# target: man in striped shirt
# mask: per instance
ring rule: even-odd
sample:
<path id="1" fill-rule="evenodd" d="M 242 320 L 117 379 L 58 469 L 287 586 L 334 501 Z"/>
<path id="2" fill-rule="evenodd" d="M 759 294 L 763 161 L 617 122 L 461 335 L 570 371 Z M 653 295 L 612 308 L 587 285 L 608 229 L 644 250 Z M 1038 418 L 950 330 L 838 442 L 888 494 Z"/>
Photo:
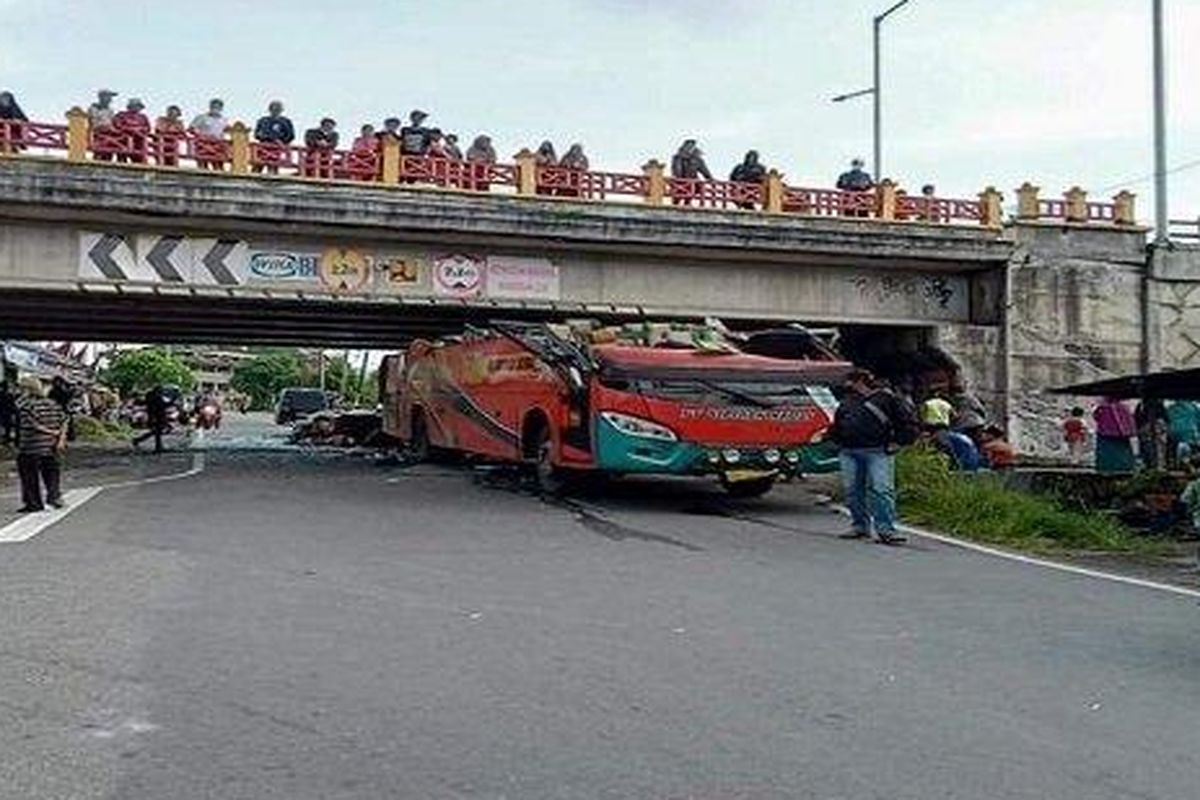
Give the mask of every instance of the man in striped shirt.
<path id="1" fill-rule="evenodd" d="M 61 470 L 60 455 L 66 441 L 67 417 L 61 406 L 47 397 L 45 386 L 36 377 L 25 377 L 20 384 L 23 393 L 17 402 L 18 426 L 18 451 L 17 462 L 22 494 L 22 513 L 44 511 L 42 487 L 45 486 L 45 501 L 55 508 L 62 508 L 63 502 L 60 485 Z"/>

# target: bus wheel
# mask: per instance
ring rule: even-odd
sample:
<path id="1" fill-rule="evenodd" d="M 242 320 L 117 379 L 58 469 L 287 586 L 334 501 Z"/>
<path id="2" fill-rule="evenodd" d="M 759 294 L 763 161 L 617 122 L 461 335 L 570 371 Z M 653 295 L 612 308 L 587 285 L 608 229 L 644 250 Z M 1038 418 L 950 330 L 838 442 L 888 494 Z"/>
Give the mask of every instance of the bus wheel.
<path id="1" fill-rule="evenodd" d="M 722 486 L 731 497 L 740 498 L 752 498 L 764 495 L 774 486 L 775 476 L 768 476 L 737 481 L 731 481 L 722 475 L 721 480 Z"/>
<path id="2" fill-rule="evenodd" d="M 413 415 L 411 423 L 410 439 L 408 449 L 408 454 L 411 461 L 420 463 L 431 460 L 431 449 L 426 421 L 423 413 L 417 410 Z"/>
<path id="3" fill-rule="evenodd" d="M 553 446 L 549 430 L 543 428 L 538 439 L 534 467 L 534 476 L 539 490 L 546 495 L 560 495 L 566 487 L 566 479 L 563 471 L 553 464 Z"/>

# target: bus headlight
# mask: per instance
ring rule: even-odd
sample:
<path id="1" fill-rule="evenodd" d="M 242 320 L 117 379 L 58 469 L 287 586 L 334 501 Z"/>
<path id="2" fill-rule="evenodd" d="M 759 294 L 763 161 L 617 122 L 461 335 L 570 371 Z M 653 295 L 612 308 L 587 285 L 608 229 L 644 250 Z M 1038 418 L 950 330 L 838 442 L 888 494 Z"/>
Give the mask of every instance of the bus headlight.
<path id="1" fill-rule="evenodd" d="M 601 411 L 600 416 L 619 431 L 627 435 L 672 442 L 677 441 L 678 437 L 675 432 L 663 425 L 638 417 L 614 411 Z"/>
<path id="2" fill-rule="evenodd" d="M 735 448 L 727 448 L 722 451 L 722 457 L 727 463 L 734 464 L 739 462 L 741 458 L 741 452 Z"/>

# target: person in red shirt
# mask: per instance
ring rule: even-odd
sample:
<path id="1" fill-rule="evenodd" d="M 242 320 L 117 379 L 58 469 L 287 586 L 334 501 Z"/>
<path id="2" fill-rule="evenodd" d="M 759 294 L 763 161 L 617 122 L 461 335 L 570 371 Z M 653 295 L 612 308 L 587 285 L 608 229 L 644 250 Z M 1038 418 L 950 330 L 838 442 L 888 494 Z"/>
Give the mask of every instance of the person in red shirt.
<path id="1" fill-rule="evenodd" d="M 164 166 L 174 167 L 178 165 L 180 146 L 186 135 L 186 128 L 183 121 L 181 108 L 176 105 L 169 105 L 166 109 L 165 114 L 157 119 L 155 125 L 155 131 L 157 143 L 156 156 L 159 163 Z"/>
<path id="2" fill-rule="evenodd" d="M 125 110 L 114 114 L 113 127 L 122 134 L 122 148 L 117 154 L 118 163 L 145 163 L 147 142 L 150 131 L 150 121 L 143 111 L 145 107 L 139 98 L 131 98 L 128 102 Z"/>
<path id="3" fill-rule="evenodd" d="M 1071 409 L 1069 418 L 1065 419 L 1062 425 L 1064 442 L 1066 443 L 1070 457 L 1073 462 L 1078 462 L 1082 461 L 1087 438 L 1087 428 L 1084 419 L 1084 409 L 1077 406 Z"/>

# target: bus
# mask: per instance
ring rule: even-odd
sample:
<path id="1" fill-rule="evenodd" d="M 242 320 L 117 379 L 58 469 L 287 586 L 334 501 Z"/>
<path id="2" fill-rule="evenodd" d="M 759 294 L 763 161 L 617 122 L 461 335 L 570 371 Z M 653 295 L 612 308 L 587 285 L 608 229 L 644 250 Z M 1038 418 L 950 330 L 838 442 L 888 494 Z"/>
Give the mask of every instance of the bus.
<path id="1" fill-rule="evenodd" d="M 766 494 L 780 477 L 797 475 L 829 461 L 819 455 L 836 406 L 833 392 L 852 367 L 836 358 L 786 359 L 747 354 L 709 327 L 641 324 L 607 328 L 536 323 L 495 322 L 483 327 L 468 327 L 461 335 L 413 342 L 405 353 L 386 357 L 381 372 L 384 433 L 407 448 L 410 459 L 424 460 L 441 451 L 530 466 L 541 491 L 559 493 L 580 472 L 713 476 L 733 495 L 745 497 Z"/>

